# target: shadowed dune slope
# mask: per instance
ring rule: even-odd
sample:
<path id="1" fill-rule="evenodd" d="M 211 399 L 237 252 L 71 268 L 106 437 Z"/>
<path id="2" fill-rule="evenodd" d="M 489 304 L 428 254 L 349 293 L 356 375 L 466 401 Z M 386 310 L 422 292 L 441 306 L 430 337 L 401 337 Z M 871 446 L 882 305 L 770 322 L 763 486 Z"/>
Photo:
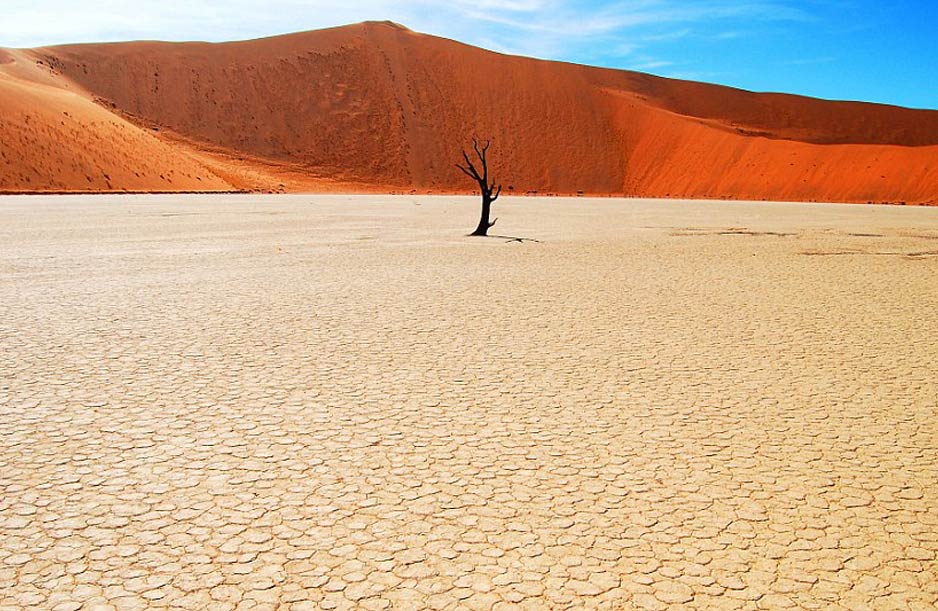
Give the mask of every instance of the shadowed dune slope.
<path id="1" fill-rule="evenodd" d="M 515 192 L 591 193 L 648 196 L 936 203 L 938 195 L 938 112 L 860 103 L 832 102 L 779 94 L 759 94 L 719 86 L 671 80 L 648 75 L 508 56 L 413 32 L 393 23 L 370 23 L 249 41 L 219 44 L 142 42 L 51 47 L 33 51 L 61 82 L 133 124 L 154 145 L 221 151 L 233 158 L 263 160 L 266 166 L 347 184 L 440 191 L 467 190 L 470 186 L 454 166 L 459 150 L 474 134 L 495 136 L 496 174 Z M 67 176 L 50 166 L 49 175 L 67 183 Z M 297 182 L 283 179 L 286 190 L 302 188 Z M 221 176 L 220 161 L 215 156 L 210 166 Z"/>

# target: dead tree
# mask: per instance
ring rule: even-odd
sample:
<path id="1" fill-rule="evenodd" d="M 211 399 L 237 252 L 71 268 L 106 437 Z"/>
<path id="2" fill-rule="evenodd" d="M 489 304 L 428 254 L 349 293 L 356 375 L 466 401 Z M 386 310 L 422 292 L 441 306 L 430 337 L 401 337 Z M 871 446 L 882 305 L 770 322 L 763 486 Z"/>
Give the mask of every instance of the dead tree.
<path id="1" fill-rule="evenodd" d="M 477 183 L 481 192 L 482 202 L 481 218 L 477 227 L 471 235 L 476 236 L 486 236 L 489 228 L 493 227 L 498 218 L 489 222 L 492 203 L 497 200 L 501 192 L 502 186 L 489 182 L 489 176 L 487 155 L 491 142 L 487 141 L 483 144 L 473 137 L 472 146 L 481 168 L 481 173 L 465 149 L 462 153 L 465 165 L 459 163 L 455 164 L 459 169 Z"/>

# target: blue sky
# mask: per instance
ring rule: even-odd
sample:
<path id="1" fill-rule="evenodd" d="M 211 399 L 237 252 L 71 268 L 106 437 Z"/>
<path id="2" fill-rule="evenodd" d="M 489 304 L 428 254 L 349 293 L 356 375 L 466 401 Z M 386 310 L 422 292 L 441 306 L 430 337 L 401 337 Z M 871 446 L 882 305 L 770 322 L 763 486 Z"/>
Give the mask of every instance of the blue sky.
<path id="1" fill-rule="evenodd" d="M 760 91 L 781 91 L 827 98 L 861 100 L 938 109 L 938 0 L 563 0 L 365 0 L 338 2 L 307 0 L 4 0 L 0 16 L 0 46 L 20 47 L 72 42 L 144 39 L 217 41 L 250 38 L 374 19 L 391 19 L 418 30 L 509 53 L 644 71 L 671 77 L 715 82 Z"/>

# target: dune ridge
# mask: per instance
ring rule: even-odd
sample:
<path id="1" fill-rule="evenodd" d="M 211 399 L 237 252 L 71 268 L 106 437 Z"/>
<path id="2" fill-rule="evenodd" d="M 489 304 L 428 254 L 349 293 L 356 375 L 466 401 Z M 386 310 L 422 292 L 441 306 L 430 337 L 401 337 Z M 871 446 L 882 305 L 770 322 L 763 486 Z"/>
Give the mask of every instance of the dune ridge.
<path id="1" fill-rule="evenodd" d="M 0 123 L 5 153 L 0 159 L 0 190 L 210 190 L 253 189 L 295 191 L 366 190 L 468 191 L 471 187 L 454 166 L 459 149 L 475 134 L 495 137 L 495 171 L 512 193 L 602 194 L 653 197 L 761 199 L 806 201 L 938 203 L 938 112 L 852 102 L 832 102 L 782 94 L 757 93 L 642 74 L 498 54 L 380 21 L 233 43 L 109 43 L 0 51 L 0 113 L 14 118 Z M 62 125 L 62 111 L 74 116 Z"/>

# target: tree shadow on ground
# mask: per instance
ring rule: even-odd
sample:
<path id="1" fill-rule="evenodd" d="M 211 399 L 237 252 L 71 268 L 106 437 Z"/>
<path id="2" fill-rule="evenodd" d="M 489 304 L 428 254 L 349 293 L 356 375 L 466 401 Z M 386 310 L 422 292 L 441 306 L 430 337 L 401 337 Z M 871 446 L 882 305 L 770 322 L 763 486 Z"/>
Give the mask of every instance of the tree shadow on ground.
<path id="1" fill-rule="evenodd" d="M 541 240 L 531 238 L 515 236 L 499 235 L 488 235 L 482 237 L 486 237 L 492 239 L 500 239 L 505 240 L 505 243 L 510 243 L 515 242 L 522 243 L 526 242 L 541 243 Z M 469 237 L 480 237 L 469 233 Z"/>

